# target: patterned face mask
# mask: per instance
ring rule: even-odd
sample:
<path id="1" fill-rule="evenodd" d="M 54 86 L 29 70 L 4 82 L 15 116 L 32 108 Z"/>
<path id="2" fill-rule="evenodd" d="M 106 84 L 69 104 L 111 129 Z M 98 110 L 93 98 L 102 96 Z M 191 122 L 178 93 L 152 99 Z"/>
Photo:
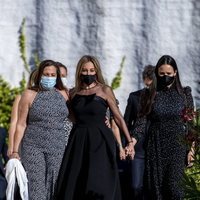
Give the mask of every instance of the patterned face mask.
<path id="1" fill-rule="evenodd" d="M 41 85 L 44 89 L 48 90 L 53 89 L 56 84 L 56 81 L 57 77 L 54 77 L 42 76 L 40 82 Z"/>

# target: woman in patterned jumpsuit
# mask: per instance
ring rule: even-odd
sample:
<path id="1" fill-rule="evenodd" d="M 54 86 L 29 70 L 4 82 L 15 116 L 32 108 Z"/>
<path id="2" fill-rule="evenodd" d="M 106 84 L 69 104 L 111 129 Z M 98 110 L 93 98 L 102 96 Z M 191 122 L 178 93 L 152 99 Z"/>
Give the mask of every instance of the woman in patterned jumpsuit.
<path id="1" fill-rule="evenodd" d="M 18 151 L 20 143 L 21 145 L 21 160 L 27 173 L 29 184 L 29 196 L 30 200 L 49 200 L 53 198 L 54 189 L 66 144 L 65 136 L 66 138 L 66 132 L 64 128 L 65 120 L 68 115 L 68 111 L 67 104 L 68 96 L 61 80 L 59 68 L 55 62 L 51 60 L 45 60 L 39 65 L 38 74 L 36 78 L 34 87 L 30 89 L 25 90 L 21 98 L 19 105 L 19 117 L 16 130 L 14 144 L 14 148 L 12 157 L 19 158 Z"/>

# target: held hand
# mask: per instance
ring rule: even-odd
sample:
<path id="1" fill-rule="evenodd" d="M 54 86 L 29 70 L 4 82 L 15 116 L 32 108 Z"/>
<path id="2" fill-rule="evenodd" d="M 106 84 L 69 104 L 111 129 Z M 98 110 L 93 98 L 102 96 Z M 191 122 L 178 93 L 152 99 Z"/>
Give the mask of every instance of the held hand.
<path id="1" fill-rule="evenodd" d="M 187 156 L 187 160 L 188 164 L 187 167 L 192 167 L 194 163 L 194 151 L 192 150 L 190 150 Z"/>
<path id="2" fill-rule="evenodd" d="M 126 157 L 129 157 L 132 161 L 134 159 L 135 153 L 134 147 L 133 143 L 129 143 L 128 146 L 127 145 L 125 149 Z"/>
<path id="3" fill-rule="evenodd" d="M 126 156 L 125 151 L 123 147 L 120 147 L 119 150 L 119 154 L 120 160 L 125 160 L 126 158 Z"/>
<path id="4" fill-rule="evenodd" d="M 111 125 L 108 117 L 106 115 L 105 119 L 105 123 L 108 128 L 111 128 Z"/>
<path id="5" fill-rule="evenodd" d="M 19 160 L 20 160 L 20 157 L 18 153 L 17 152 L 13 152 L 11 156 L 10 155 L 10 160 L 11 158 L 15 158 Z"/>

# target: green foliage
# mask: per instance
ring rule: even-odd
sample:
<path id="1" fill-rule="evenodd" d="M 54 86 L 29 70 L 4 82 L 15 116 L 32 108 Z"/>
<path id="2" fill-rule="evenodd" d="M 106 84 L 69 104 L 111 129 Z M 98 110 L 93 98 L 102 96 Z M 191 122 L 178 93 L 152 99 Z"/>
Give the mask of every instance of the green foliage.
<path id="1" fill-rule="evenodd" d="M 19 33 L 20 31 L 19 40 L 19 45 L 20 49 L 21 57 L 23 61 L 25 70 L 29 73 L 30 73 L 30 68 L 27 61 L 26 54 L 26 43 L 25 28 L 25 17 L 22 22 L 21 27 Z"/>
<path id="2" fill-rule="evenodd" d="M 19 89 L 20 93 L 21 93 L 25 90 L 27 82 L 26 81 L 24 72 L 23 71 L 22 78 L 22 79 L 19 83 L 20 85 L 18 89 Z"/>
<path id="3" fill-rule="evenodd" d="M 8 82 L 6 82 L 0 75 L 0 126 L 6 128 L 8 131 L 10 121 L 12 105 L 13 105 L 13 102 L 17 94 L 21 94 L 25 89 L 26 88 L 26 84 L 25 73 L 23 72 L 21 81 L 20 81 L 19 85 L 21 86 L 12 88 Z M 26 45 L 25 26 L 25 18 L 24 18 L 21 25 L 19 33 L 19 46 L 22 62 L 23 60 L 24 66 L 24 68 L 29 74 L 31 70 L 29 65 L 27 61 L 26 54 Z M 40 61 L 39 62 L 39 57 L 37 53 L 35 53 L 34 56 L 34 60 L 36 67 L 39 65 Z"/>
<path id="4" fill-rule="evenodd" d="M 25 22 L 26 22 L 25 18 L 23 18 L 20 29 L 19 34 L 19 48 L 22 61 L 23 61 L 25 70 L 29 73 L 31 72 L 31 70 L 30 66 L 27 61 L 26 52 L 26 42 L 25 27 Z M 40 63 L 40 61 L 39 56 L 37 51 L 36 51 L 33 56 L 34 62 L 36 67 L 38 67 Z"/>
<path id="5" fill-rule="evenodd" d="M 200 190 L 198 189 L 194 178 L 189 175 L 186 175 L 185 173 L 184 180 L 185 190 L 186 192 L 185 199 L 190 200 L 196 200 L 200 199 Z"/>
<path id="6" fill-rule="evenodd" d="M 16 95 L 21 93 L 24 90 L 26 83 L 24 76 L 20 82 L 20 87 L 16 87 L 12 88 L 8 82 L 6 82 L 0 75 L 0 126 L 6 128 L 8 131 L 9 126 L 11 113 L 12 105 Z"/>
<path id="7" fill-rule="evenodd" d="M 186 200 L 200 200 L 200 110 L 199 108 L 196 112 L 195 118 L 190 122 L 190 129 L 195 136 L 195 150 L 194 163 L 192 167 L 190 168 L 186 168 L 185 173 L 183 184 L 184 184 L 186 196 L 185 197 Z"/>
<path id="8" fill-rule="evenodd" d="M 40 63 L 40 61 L 39 57 L 38 52 L 35 52 L 34 55 L 34 61 L 36 68 L 38 68 Z"/>
<path id="9" fill-rule="evenodd" d="M 120 64 L 120 68 L 118 72 L 117 72 L 115 77 L 114 77 L 112 81 L 111 86 L 113 90 L 119 88 L 121 83 L 122 77 L 122 70 L 124 66 L 125 58 L 126 58 L 124 55 Z"/>

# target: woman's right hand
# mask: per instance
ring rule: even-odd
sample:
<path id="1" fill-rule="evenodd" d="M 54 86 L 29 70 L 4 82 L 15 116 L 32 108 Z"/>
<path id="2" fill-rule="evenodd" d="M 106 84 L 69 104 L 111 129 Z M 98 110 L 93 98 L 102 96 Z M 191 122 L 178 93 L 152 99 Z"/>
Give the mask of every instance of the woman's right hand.
<path id="1" fill-rule="evenodd" d="M 11 156 L 13 152 L 13 149 L 12 148 L 8 148 L 7 155 L 8 157 L 12 157 Z"/>
<path id="2" fill-rule="evenodd" d="M 19 160 L 20 160 L 20 157 L 18 153 L 17 152 L 13 152 L 11 156 L 10 155 L 10 160 L 11 158 L 15 158 Z"/>

